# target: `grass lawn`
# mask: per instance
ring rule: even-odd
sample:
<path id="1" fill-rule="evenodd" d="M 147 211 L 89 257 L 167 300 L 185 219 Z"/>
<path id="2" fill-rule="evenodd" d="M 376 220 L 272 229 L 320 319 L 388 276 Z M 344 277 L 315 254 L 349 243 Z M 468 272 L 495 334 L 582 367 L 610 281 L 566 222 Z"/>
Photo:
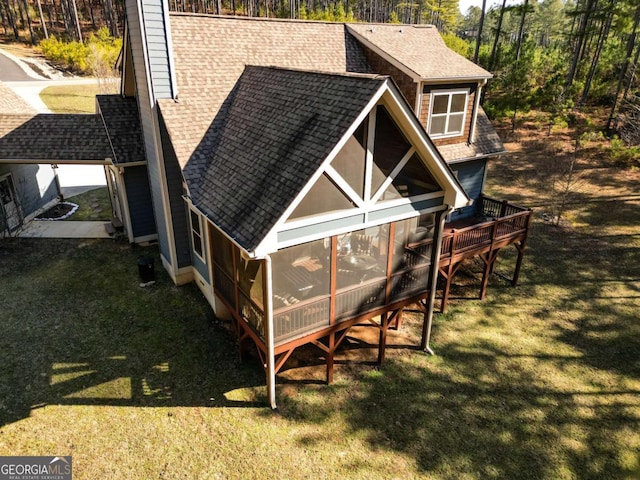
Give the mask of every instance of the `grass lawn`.
<path id="1" fill-rule="evenodd" d="M 55 113 L 87 113 L 91 114 L 95 113 L 95 96 L 100 93 L 98 84 L 82 85 L 54 86 L 44 88 L 40 94 L 41 99 L 50 110 Z"/>
<path id="2" fill-rule="evenodd" d="M 104 221 L 109 220 L 112 216 L 112 209 L 107 186 L 95 189 L 89 191 L 72 197 L 66 198 L 67 201 L 77 204 L 79 207 L 74 214 L 67 219 L 70 221 Z"/>
<path id="3" fill-rule="evenodd" d="M 595 154 L 581 165 L 589 185 L 575 195 L 559 228 L 541 220 L 546 205 L 538 169 L 540 143 L 549 143 L 531 124 L 518 143 L 507 144 L 515 153 L 491 164 L 491 192 L 537 208 L 519 287 L 511 289 L 504 277 L 511 273 L 515 255 L 505 249 L 491 281 L 485 302 L 464 284 L 480 284 L 473 261 L 455 278 L 448 314 L 436 316 L 432 346 L 438 355 L 431 357 L 413 348 L 419 341 L 419 316 L 409 313 L 400 333 L 391 332 L 387 360 L 382 367 L 349 361 L 357 351 L 373 362 L 375 351 L 354 340 L 347 343 L 338 360 L 334 385 L 321 384 L 324 365 L 292 363 L 279 377 L 277 413 L 265 406 L 264 374 L 257 361 L 240 362 L 233 336 L 215 317 L 195 286 L 175 287 L 161 269 L 156 248 L 127 247 L 110 241 L 10 239 L 0 245 L 0 455 L 73 455 L 75 479 L 127 478 L 268 479 L 346 478 L 351 479 L 640 479 L 640 196 L 637 191 L 640 172 L 614 167 Z M 156 257 L 157 284 L 143 289 L 138 284 L 136 258 L 143 254 Z"/>

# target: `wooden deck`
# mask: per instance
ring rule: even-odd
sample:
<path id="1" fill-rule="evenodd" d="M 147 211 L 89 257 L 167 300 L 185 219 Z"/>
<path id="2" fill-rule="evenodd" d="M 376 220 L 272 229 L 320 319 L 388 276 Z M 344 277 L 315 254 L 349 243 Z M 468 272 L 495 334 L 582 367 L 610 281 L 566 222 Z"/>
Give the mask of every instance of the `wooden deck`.
<path id="1" fill-rule="evenodd" d="M 481 196 L 478 213 L 476 217 L 446 224 L 443 234 L 441 255 L 439 265 L 439 272 L 444 281 L 441 306 L 441 312 L 445 312 L 448 301 L 451 281 L 464 260 L 474 257 L 479 257 L 485 265 L 480 292 L 481 300 L 485 297 L 489 276 L 492 272 L 499 252 L 503 248 L 513 244 L 518 251 L 518 256 L 512 280 L 512 285 L 516 286 L 521 266 L 530 225 L 532 213 L 530 209 L 511 204 L 506 201 L 501 201 L 485 196 Z"/>

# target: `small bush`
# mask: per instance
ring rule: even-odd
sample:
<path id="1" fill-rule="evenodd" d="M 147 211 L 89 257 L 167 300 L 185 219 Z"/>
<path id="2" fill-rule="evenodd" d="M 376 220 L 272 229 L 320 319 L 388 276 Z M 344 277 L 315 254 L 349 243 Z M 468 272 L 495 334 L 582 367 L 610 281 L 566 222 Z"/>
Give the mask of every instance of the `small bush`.
<path id="1" fill-rule="evenodd" d="M 75 41 L 67 42 L 60 40 L 53 36 L 40 42 L 40 48 L 44 56 L 48 59 L 62 67 L 77 73 L 96 75 L 102 75 L 105 69 L 112 70 L 114 66 L 121 48 L 122 40 L 110 36 L 106 27 L 102 27 L 96 34 L 91 34 L 87 41 L 83 43 Z"/>
<path id="2" fill-rule="evenodd" d="M 631 166 L 640 163 L 640 146 L 627 146 L 623 140 L 616 136 L 611 139 L 611 159 L 616 163 L 622 166 Z"/>

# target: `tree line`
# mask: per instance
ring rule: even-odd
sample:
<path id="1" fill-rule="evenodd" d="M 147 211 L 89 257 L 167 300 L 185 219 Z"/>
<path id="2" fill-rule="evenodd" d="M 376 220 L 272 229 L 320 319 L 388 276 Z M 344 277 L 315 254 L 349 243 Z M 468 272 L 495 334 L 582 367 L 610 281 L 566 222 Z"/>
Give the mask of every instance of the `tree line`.
<path id="1" fill-rule="evenodd" d="M 588 104 L 608 105 L 610 109 L 607 128 L 618 131 L 631 143 L 640 144 L 640 120 L 640 101 L 638 93 L 638 65 L 640 58 L 640 0 L 521 0 L 517 3 L 500 0 L 490 5 L 488 0 L 483 0 L 482 7 L 472 7 L 463 15 L 458 11 L 459 0 L 167 0 L 172 11 L 334 21 L 429 23 L 438 27 L 449 46 L 495 74 L 487 89 L 485 107 L 492 116 L 511 115 L 515 126 L 518 113 L 533 107 L 547 109 L 561 121 L 572 108 Z M 106 27 L 113 38 L 121 35 L 124 16 L 123 0 L 0 0 L 1 35 L 35 44 L 51 35 L 80 42 L 102 27 Z"/>

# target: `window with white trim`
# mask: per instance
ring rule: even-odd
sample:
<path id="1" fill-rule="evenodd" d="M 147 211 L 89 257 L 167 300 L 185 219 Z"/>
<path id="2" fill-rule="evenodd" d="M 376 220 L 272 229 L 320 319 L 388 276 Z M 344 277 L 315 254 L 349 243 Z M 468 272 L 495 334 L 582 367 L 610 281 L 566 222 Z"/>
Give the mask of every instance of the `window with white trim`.
<path id="1" fill-rule="evenodd" d="M 458 136 L 463 134 L 466 116 L 469 92 L 466 90 L 458 91 L 431 91 L 430 106 L 429 125 L 428 132 L 433 138 Z"/>
<path id="2" fill-rule="evenodd" d="M 203 261 L 205 261 L 204 257 L 203 248 L 203 229 L 201 217 L 198 213 L 197 214 L 194 210 L 190 209 L 191 233 L 193 249 L 197 256 Z"/>

